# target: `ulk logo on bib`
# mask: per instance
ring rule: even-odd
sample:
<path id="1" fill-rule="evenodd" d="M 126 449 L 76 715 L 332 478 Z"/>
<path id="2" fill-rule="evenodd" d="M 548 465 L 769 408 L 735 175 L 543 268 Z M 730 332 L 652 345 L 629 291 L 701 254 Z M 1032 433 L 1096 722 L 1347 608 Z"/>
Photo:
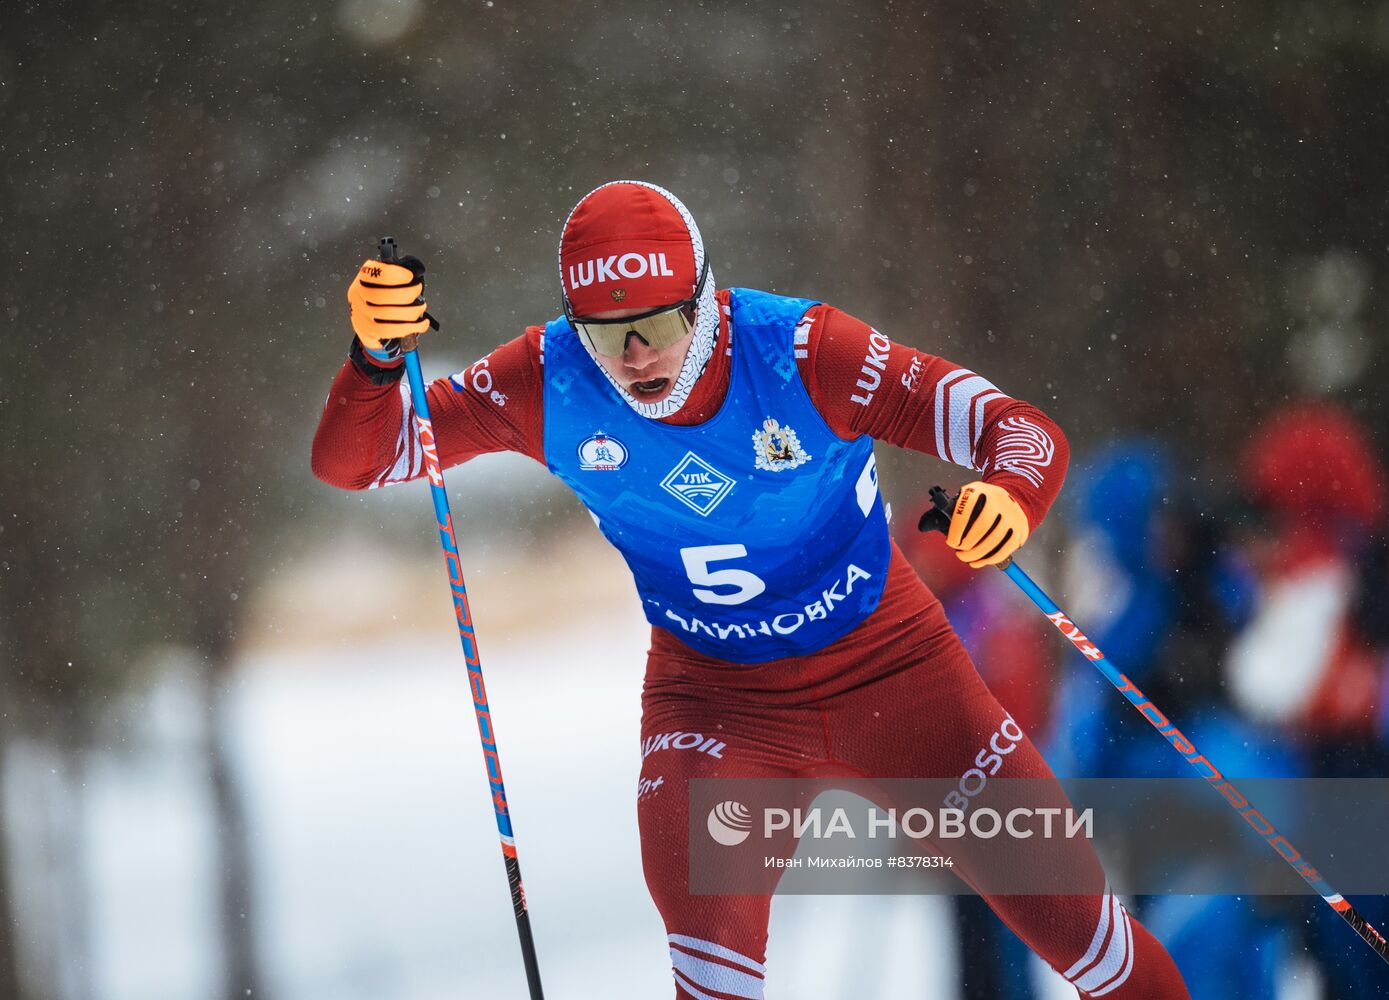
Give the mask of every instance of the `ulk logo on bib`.
<path id="1" fill-rule="evenodd" d="M 720 472 L 692 452 L 687 452 L 661 483 L 661 487 L 702 516 L 706 516 L 713 511 L 732 489 L 735 484 L 733 479 Z"/>

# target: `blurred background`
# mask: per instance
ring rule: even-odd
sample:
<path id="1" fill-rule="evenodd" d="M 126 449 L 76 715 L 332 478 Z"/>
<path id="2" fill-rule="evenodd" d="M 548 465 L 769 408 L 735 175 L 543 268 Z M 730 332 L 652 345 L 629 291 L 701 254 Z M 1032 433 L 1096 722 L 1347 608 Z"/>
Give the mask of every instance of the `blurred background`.
<path id="1" fill-rule="evenodd" d="M 832 301 L 896 339 L 969 366 L 1058 419 L 1076 453 L 1068 489 L 1023 560 L 1111 655 L 1231 775 L 1365 776 L 1387 774 L 1386 344 L 1389 297 L 1389 1 L 1337 0 L 755 4 L 378 0 L 103 3 L 7 1 L 0 24 L 0 231 L 9 247 L 0 297 L 6 352 L 0 367 L 0 999 L 95 1000 L 503 997 L 525 992 L 478 746 L 423 485 L 349 496 L 314 481 L 307 456 L 319 409 L 351 338 L 344 298 L 350 276 L 387 231 L 428 262 L 430 307 L 444 328 L 424 342 L 426 375 L 445 376 L 558 310 L 554 244 L 571 204 L 601 181 L 632 176 L 670 187 L 698 218 L 719 281 Z M 449 477 L 549 996 L 669 996 L 663 929 L 641 881 L 635 824 L 638 698 L 647 637 L 626 572 L 574 500 L 530 461 L 502 455 L 474 462 Z M 921 456 L 881 452 L 878 467 L 917 566 L 941 597 L 999 695 L 1064 775 L 1158 775 L 1182 765 L 1089 669 L 1068 657 L 997 573 L 960 577 L 932 541 L 907 537 L 929 486 L 968 475 Z M 903 898 L 779 898 L 774 907 L 768 996 L 1066 997 L 976 902 Z M 1330 998 L 1389 995 L 1382 965 L 1319 901 L 1169 896 L 1131 902 L 1184 968 L 1196 996 Z M 1354 900 L 1383 927 L 1385 899 Z"/>

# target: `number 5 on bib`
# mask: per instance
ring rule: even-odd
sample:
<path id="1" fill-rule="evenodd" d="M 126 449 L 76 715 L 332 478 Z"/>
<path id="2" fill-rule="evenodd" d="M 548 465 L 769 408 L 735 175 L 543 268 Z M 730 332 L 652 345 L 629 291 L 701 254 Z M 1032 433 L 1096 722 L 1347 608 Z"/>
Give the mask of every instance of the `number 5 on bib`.
<path id="1" fill-rule="evenodd" d="M 745 603 L 767 590 L 765 582 L 750 571 L 733 568 L 710 570 L 711 563 L 748 557 L 745 545 L 735 543 L 681 548 L 680 553 L 688 578 L 692 583 L 710 586 L 735 587 L 737 591 L 726 593 L 695 587 L 692 592 L 698 599 L 706 603 L 720 605 L 737 605 Z"/>

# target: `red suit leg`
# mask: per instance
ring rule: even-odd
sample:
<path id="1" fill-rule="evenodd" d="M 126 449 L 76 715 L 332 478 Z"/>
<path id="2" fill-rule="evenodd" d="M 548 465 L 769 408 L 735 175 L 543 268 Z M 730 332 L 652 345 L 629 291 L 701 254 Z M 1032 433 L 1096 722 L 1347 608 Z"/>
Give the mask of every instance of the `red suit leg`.
<path id="1" fill-rule="evenodd" d="M 946 630 L 903 657 L 901 668 L 872 682 L 825 700 L 833 755 L 871 778 L 958 778 L 979 767 L 981 753 L 990 771 L 995 752 L 1001 759 L 987 781 L 1017 778 L 1035 779 L 1038 786 L 1028 794 L 1045 796 L 1046 804 L 1070 805 L 1045 760 L 984 684 L 954 633 Z M 993 910 L 1028 946 L 1086 995 L 1120 1000 L 1190 1000 L 1183 980 L 1167 952 L 1113 895 L 1089 840 L 1081 838 L 991 842 L 987 863 L 958 851 L 956 872 L 977 887 Z M 1067 894 L 1019 895 L 987 892 L 990 874 L 984 864 L 997 866 L 999 848 L 1014 851 L 1022 868 L 1045 867 L 1066 872 Z M 968 800 L 971 806 L 990 802 L 987 784 Z M 906 805 L 940 806 L 937 802 Z"/>

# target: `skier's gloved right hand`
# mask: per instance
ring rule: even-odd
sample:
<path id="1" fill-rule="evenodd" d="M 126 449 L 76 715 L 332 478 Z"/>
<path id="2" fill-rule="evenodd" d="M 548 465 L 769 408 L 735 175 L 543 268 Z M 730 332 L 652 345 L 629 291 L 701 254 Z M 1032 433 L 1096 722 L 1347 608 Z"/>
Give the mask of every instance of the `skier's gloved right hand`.
<path id="1" fill-rule="evenodd" d="M 397 263 L 368 260 L 360 268 L 347 293 L 353 328 L 363 347 L 379 358 L 391 356 L 398 352 L 398 338 L 424 333 L 430 326 L 422 293 L 424 266 L 417 258 L 406 256 Z"/>

